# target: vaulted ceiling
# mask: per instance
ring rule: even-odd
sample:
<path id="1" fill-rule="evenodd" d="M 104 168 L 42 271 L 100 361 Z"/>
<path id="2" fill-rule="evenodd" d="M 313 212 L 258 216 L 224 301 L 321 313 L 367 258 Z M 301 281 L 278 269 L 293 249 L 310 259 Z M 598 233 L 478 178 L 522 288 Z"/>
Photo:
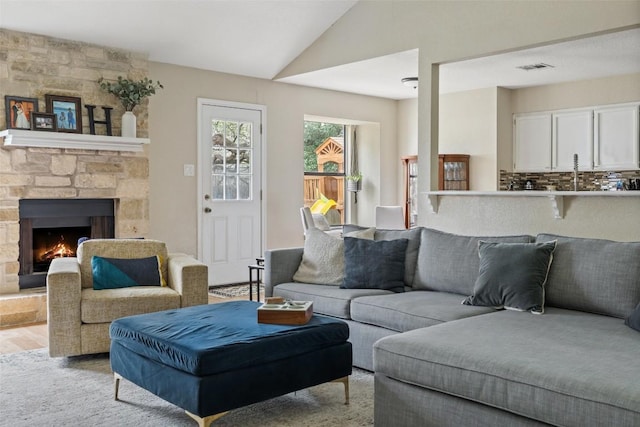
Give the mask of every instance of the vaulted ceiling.
<path id="1" fill-rule="evenodd" d="M 0 28 L 15 30 L 127 49 L 148 54 L 150 60 L 258 78 L 272 79 L 355 5 L 357 0 L 110 0 L 0 0 Z M 441 69 L 441 93 L 496 86 L 513 88 L 640 72 L 640 28 L 622 32 L 443 65 Z M 416 98 L 417 90 L 401 85 L 400 78 L 418 75 L 418 49 L 284 78 L 283 82 L 395 99 Z M 532 71 L 521 70 L 517 66 L 544 63 L 553 66 Z"/>

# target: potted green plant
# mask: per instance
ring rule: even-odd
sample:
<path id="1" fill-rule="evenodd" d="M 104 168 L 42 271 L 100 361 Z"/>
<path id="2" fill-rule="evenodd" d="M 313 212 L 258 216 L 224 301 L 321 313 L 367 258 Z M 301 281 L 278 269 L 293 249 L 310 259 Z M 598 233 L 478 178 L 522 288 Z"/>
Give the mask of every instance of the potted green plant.
<path id="1" fill-rule="evenodd" d="M 363 178 L 362 173 L 358 171 L 355 171 L 345 177 L 347 181 L 347 191 L 356 192 L 360 191 L 361 190 L 362 178 Z"/>
<path id="2" fill-rule="evenodd" d="M 98 81 L 100 88 L 109 93 L 114 95 L 118 98 L 125 110 L 122 120 L 122 136 L 127 137 L 136 137 L 136 118 L 132 110 L 146 98 L 156 93 L 155 91 L 164 87 L 159 81 L 154 81 L 146 77 L 138 81 L 125 78 L 118 76 L 116 82 L 110 82 L 106 81 L 102 78 Z"/>

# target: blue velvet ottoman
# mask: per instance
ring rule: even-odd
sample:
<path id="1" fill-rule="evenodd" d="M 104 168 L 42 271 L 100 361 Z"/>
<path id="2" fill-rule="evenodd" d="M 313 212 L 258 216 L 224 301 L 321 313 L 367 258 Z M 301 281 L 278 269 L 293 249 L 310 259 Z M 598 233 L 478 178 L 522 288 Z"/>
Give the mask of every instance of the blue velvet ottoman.
<path id="1" fill-rule="evenodd" d="M 344 382 L 346 400 L 348 404 L 348 378 L 352 370 L 352 352 L 347 324 L 337 319 L 316 315 L 305 325 L 258 324 L 256 310 L 260 303 L 248 301 L 235 301 L 221 304 L 204 305 L 126 317 L 115 320 L 110 327 L 111 344 L 110 359 L 115 381 L 115 397 L 117 401 L 120 378 L 124 378 L 183 409 L 202 426 L 206 426 L 230 410 L 330 381 Z"/>

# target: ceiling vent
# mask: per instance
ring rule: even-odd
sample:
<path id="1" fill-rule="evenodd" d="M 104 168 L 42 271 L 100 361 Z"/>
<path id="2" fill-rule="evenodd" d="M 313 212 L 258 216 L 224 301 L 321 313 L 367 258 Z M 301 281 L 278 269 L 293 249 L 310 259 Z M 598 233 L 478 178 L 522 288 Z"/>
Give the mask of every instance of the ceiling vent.
<path id="1" fill-rule="evenodd" d="M 544 63 L 535 63 L 537 64 L 532 64 L 520 66 L 519 66 L 515 68 L 521 69 L 526 71 L 542 69 L 547 68 L 555 68 L 552 65 Z"/>

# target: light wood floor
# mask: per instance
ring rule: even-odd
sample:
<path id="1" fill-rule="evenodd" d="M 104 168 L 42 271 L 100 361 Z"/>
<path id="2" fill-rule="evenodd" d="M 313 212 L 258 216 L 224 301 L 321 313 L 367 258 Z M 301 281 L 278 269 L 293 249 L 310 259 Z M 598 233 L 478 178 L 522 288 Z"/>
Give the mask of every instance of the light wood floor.
<path id="1" fill-rule="evenodd" d="M 0 328 L 0 354 L 5 354 L 37 349 L 48 347 L 48 329 L 46 323 L 40 323 L 26 326 Z M 247 300 L 247 296 L 232 298 L 219 298 L 209 295 L 209 302 L 210 304 L 235 300 Z M 264 295 L 261 294 L 261 301 L 264 301 Z"/>
<path id="2" fill-rule="evenodd" d="M 0 329 L 0 354 L 5 354 L 36 349 L 48 347 L 48 332 L 46 323 L 41 323 L 18 327 L 7 327 Z"/>

